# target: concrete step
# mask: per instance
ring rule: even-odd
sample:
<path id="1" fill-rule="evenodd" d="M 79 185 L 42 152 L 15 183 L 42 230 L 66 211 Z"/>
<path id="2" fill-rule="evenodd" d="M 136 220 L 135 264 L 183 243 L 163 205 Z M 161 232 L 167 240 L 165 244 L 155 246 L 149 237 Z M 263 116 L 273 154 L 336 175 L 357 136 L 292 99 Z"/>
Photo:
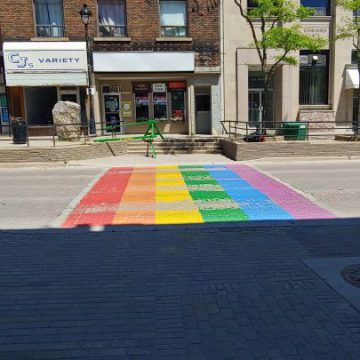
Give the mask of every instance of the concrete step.
<path id="1" fill-rule="evenodd" d="M 187 149 L 197 149 L 201 150 L 201 149 L 205 150 L 220 149 L 220 145 L 213 145 L 197 146 L 199 145 L 191 146 L 182 144 L 178 145 L 168 146 L 170 145 L 161 144 L 163 145 L 158 144 L 154 144 L 155 147 L 159 149 L 172 149 L 176 150 Z M 146 149 L 148 145 L 144 144 L 140 144 L 136 145 L 135 144 L 127 147 L 128 150 L 137 149 Z"/>
<path id="2" fill-rule="evenodd" d="M 220 154 L 223 152 L 219 149 L 209 150 L 166 150 L 155 148 L 156 153 L 161 154 Z M 137 149 L 138 150 L 132 150 L 126 152 L 129 154 L 142 154 L 146 153 L 146 149 L 141 150 Z M 151 149 L 150 152 L 151 154 Z"/>

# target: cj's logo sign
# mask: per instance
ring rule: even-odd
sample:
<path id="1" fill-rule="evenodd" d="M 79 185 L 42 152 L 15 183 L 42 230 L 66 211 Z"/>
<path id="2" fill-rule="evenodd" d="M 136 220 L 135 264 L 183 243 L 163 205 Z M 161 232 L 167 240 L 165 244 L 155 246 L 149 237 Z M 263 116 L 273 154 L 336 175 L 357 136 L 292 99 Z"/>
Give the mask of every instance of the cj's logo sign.
<path id="1" fill-rule="evenodd" d="M 33 64 L 28 61 L 29 60 L 28 57 L 23 57 L 17 52 L 12 52 L 8 55 L 8 59 L 10 63 L 17 64 L 17 68 L 20 69 L 29 68 L 33 68 Z"/>

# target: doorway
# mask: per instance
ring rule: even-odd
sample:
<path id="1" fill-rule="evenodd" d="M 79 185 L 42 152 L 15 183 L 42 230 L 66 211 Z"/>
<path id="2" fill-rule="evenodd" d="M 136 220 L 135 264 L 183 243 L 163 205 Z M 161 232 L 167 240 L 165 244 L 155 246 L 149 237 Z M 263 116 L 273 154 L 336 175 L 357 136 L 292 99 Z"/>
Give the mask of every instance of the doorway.
<path id="1" fill-rule="evenodd" d="M 103 86 L 102 91 L 103 89 L 103 107 L 105 122 L 105 129 L 107 133 L 118 133 L 122 134 L 124 131 L 124 125 L 123 121 L 121 117 L 121 94 L 119 86 Z"/>
<path id="2" fill-rule="evenodd" d="M 265 100 L 264 93 L 264 89 L 249 89 L 248 99 L 249 119 L 249 126 L 256 128 L 257 126 L 267 128 L 273 127 L 273 90 L 268 90 L 268 104 L 267 123 L 264 125 L 262 117 L 262 112 Z"/>
<path id="3" fill-rule="evenodd" d="M 209 86 L 205 88 L 195 88 L 195 110 L 196 108 L 195 116 L 195 128 L 196 134 L 206 134 L 210 135 L 212 132 L 211 122 L 212 118 L 211 109 L 211 90 Z"/>

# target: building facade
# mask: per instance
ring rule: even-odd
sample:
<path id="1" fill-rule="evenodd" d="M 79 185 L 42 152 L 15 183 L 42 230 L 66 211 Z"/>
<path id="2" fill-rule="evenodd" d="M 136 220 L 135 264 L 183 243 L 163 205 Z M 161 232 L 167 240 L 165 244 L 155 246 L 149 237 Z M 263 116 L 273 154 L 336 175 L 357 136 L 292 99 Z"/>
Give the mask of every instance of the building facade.
<path id="1" fill-rule="evenodd" d="M 357 70 L 351 67 L 352 49 L 352 40 L 333 41 L 337 30 L 342 21 L 344 16 L 351 15 L 345 12 L 342 8 L 335 6 L 335 1 L 327 0 L 302 0 L 301 4 L 314 9 L 314 15 L 301 22 L 302 32 L 315 37 L 319 36 L 328 39 L 328 45 L 321 51 L 315 54 L 305 49 L 295 53 L 299 60 L 297 66 L 283 65 L 278 67 L 274 76 L 269 97 L 270 109 L 270 121 L 279 122 L 300 120 L 319 122 L 315 126 L 319 128 L 334 128 L 345 127 L 353 120 L 354 96 L 358 87 L 358 81 Z M 224 1 L 222 16 L 222 64 L 224 91 L 223 120 L 243 122 L 244 126 L 254 130 L 261 120 L 261 107 L 264 101 L 263 81 L 260 71 L 260 63 L 255 49 L 251 48 L 252 38 L 249 26 L 241 16 L 239 9 L 233 1 Z"/>
<path id="2" fill-rule="evenodd" d="M 123 133 L 142 133 L 146 125 L 133 126 L 128 124 L 138 123 L 154 118 L 159 120 L 159 127 L 164 133 L 187 134 L 217 134 L 221 132 L 220 29 L 220 8 L 209 8 L 203 17 L 195 8 L 192 0 L 89 0 L 86 5 L 92 12 L 89 30 L 92 70 L 90 80 L 87 74 L 86 45 L 84 41 L 84 27 L 79 14 L 84 1 L 74 0 L 1 0 L 0 5 L 0 17 L 10 118 L 25 117 L 34 134 L 45 134 L 48 130 L 47 125 L 52 122 L 51 109 L 58 100 L 70 100 L 80 104 L 84 115 L 88 111 L 86 101 L 86 89 L 89 80 L 93 87 L 91 91 L 97 133 L 105 132 L 115 123 Z M 206 8 L 206 0 L 200 0 L 199 5 Z"/>

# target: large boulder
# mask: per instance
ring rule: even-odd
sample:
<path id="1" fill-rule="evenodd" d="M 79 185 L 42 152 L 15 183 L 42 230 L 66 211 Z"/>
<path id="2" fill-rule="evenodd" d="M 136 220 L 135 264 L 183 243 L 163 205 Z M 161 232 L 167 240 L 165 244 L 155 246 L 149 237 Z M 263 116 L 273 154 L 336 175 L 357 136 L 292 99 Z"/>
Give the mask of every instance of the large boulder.
<path id="1" fill-rule="evenodd" d="M 81 109 L 79 104 L 73 102 L 67 101 L 58 101 L 55 105 L 52 111 L 53 118 L 53 122 L 56 127 L 56 133 L 59 139 L 60 140 L 75 141 L 80 139 L 81 133 Z"/>

